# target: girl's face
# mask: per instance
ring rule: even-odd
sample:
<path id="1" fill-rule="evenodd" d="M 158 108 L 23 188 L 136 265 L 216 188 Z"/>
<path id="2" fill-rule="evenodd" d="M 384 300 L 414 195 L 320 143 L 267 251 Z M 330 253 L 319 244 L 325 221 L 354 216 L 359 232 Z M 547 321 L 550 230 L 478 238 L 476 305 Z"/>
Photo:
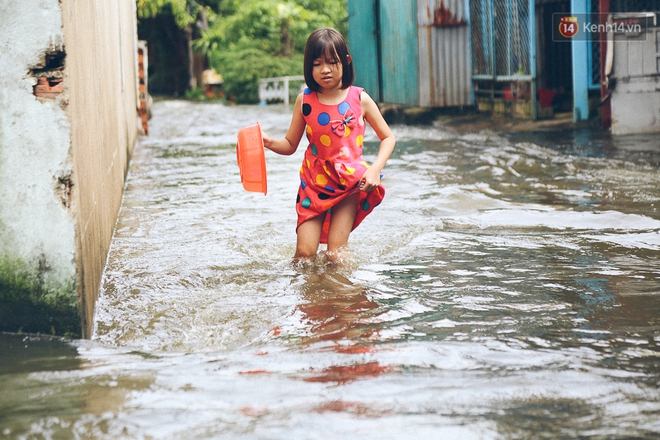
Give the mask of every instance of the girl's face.
<path id="1" fill-rule="evenodd" d="M 343 70 L 343 66 L 339 59 L 335 56 L 334 57 L 327 53 L 326 55 L 318 58 L 313 61 L 313 65 L 312 74 L 313 78 L 322 90 L 329 90 L 337 88 L 341 88 L 342 84 Z"/>

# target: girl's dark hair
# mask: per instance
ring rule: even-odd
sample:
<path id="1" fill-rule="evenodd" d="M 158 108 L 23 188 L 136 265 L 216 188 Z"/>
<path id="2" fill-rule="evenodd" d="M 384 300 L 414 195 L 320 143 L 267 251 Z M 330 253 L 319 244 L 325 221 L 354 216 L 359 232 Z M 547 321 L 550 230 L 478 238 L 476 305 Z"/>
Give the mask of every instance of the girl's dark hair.
<path id="1" fill-rule="evenodd" d="M 313 64 L 316 59 L 324 57 L 341 62 L 343 70 L 342 83 L 342 88 L 345 89 L 351 86 L 354 80 L 354 72 L 352 60 L 350 58 L 347 44 L 344 38 L 340 32 L 332 28 L 322 28 L 316 30 L 311 33 L 307 41 L 304 56 L 304 75 L 307 86 L 314 91 L 318 92 L 320 87 L 313 78 Z"/>

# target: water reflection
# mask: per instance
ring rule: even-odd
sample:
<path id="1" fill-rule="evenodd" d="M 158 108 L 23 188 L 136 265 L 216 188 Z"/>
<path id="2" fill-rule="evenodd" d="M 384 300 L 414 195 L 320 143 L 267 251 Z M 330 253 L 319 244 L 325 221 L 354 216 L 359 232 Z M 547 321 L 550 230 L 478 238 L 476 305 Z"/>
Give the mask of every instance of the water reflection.
<path id="1" fill-rule="evenodd" d="M 45 336 L 11 334 L 7 333 L 0 333 L 0 353 L 2 353 L 2 363 L 0 363 L 0 376 L 21 374 L 26 375 L 30 373 L 46 370 L 58 370 L 67 371 L 79 368 L 80 364 L 75 347 L 70 346 L 65 339 Z"/>
<path id="2" fill-rule="evenodd" d="M 309 335 L 302 340 L 305 345 L 318 346 L 321 351 L 331 350 L 338 353 L 351 354 L 376 353 L 377 349 L 375 345 L 379 334 L 378 326 L 369 323 L 370 319 L 378 316 L 379 304 L 370 297 L 368 289 L 352 282 L 342 273 L 346 268 L 328 264 L 307 269 L 306 280 L 301 289 L 301 304 L 297 307 L 304 325 L 309 327 Z M 305 382 L 332 382 L 343 384 L 365 377 L 375 377 L 382 373 L 392 371 L 390 367 L 380 365 L 378 361 L 371 361 L 327 366 L 321 371 L 314 371 L 304 377 Z"/>
<path id="3" fill-rule="evenodd" d="M 498 431 L 506 438 L 528 438 L 542 432 L 544 438 L 579 438 L 582 431 L 598 431 L 603 425 L 604 414 L 582 399 L 554 399 L 546 397 L 539 397 L 516 400 L 507 403 L 501 410 L 501 415 L 495 418 L 498 425 Z"/>
<path id="4" fill-rule="evenodd" d="M 333 341 L 337 343 L 345 341 L 355 345 L 363 345 L 370 344 L 373 337 L 377 337 L 377 329 L 368 327 L 365 320 L 379 305 L 367 296 L 368 291 L 362 286 L 352 282 L 338 271 L 330 269 L 317 274 L 310 275 L 301 290 L 301 297 L 303 301 L 298 307 L 304 320 L 310 327 L 310 337 L 305 339 L 308 344 L 320 341 Z M 336 351 L 351 350 L 348 348 L 335 346 Z"/>

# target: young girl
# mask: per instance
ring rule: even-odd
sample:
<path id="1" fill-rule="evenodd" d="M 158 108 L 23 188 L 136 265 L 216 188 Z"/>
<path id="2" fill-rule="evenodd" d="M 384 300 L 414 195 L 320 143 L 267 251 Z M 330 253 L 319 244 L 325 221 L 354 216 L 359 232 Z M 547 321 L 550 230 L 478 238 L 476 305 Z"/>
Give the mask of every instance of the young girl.
<path id="1" fill-rule="evenodd" d="M 330 262 L 342 258 L 342 249 L 347 245 L 350 232 L 382 201 L 386 190 L 380 183 L 381 172 L 395 147 L 395 138 L 372 98 L 360 88 L 352 86 L 354 78 L 352 60 L 343 36 L 333 28 L 322 28 L 313 32 L 308 39 L 304 55 L 304 72 L 307 88 L 297 98 L 290 126 L 284 139 L 275 139 L 263 134 L 264 146 L 279 154 L 290 155 L 296 151 L 303 134 L 306 133 L 309 142 L 300 171 L 300 185 L 296 202 L 296 209 L 298 214 L 296 260 L 315 258 L 320 243 L 327 243 L 327 257 Z M 381 140 L 378 156 L 371 166 L 361 157 L 366 120 Z"/>

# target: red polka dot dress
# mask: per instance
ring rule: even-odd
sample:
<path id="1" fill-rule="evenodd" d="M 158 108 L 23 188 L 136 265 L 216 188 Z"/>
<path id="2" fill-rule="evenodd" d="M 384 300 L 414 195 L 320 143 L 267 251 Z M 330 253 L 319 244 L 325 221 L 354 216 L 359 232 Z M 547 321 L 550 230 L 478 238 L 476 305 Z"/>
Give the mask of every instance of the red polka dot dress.
<path id="1" fill-rule="evenodd" d="M 385 189 L 382 185 L 370 192 L 359 191 L 359 183 L 364 173 L 369 166 L 362 156 L 365 126 L 360 97 L 363 89 L 351 86 L 345 100 L 339 104 L 323 104 L 318 99 L 317 93 L 308 88 L 304 89 L 302 111 L 306 125 L 306 133 L 309 143 L 300 171 L 301 184 L 298 191 L 296 206 L 298 217 L 297 227 L 306 221 L 326 213 L 320 243 L 327 243 L 327 235 L 333 206 L 352 194 L 359 193 L 357 216 L 352 229 L 356 228 L 362 221 L 384 198 Z"/>

